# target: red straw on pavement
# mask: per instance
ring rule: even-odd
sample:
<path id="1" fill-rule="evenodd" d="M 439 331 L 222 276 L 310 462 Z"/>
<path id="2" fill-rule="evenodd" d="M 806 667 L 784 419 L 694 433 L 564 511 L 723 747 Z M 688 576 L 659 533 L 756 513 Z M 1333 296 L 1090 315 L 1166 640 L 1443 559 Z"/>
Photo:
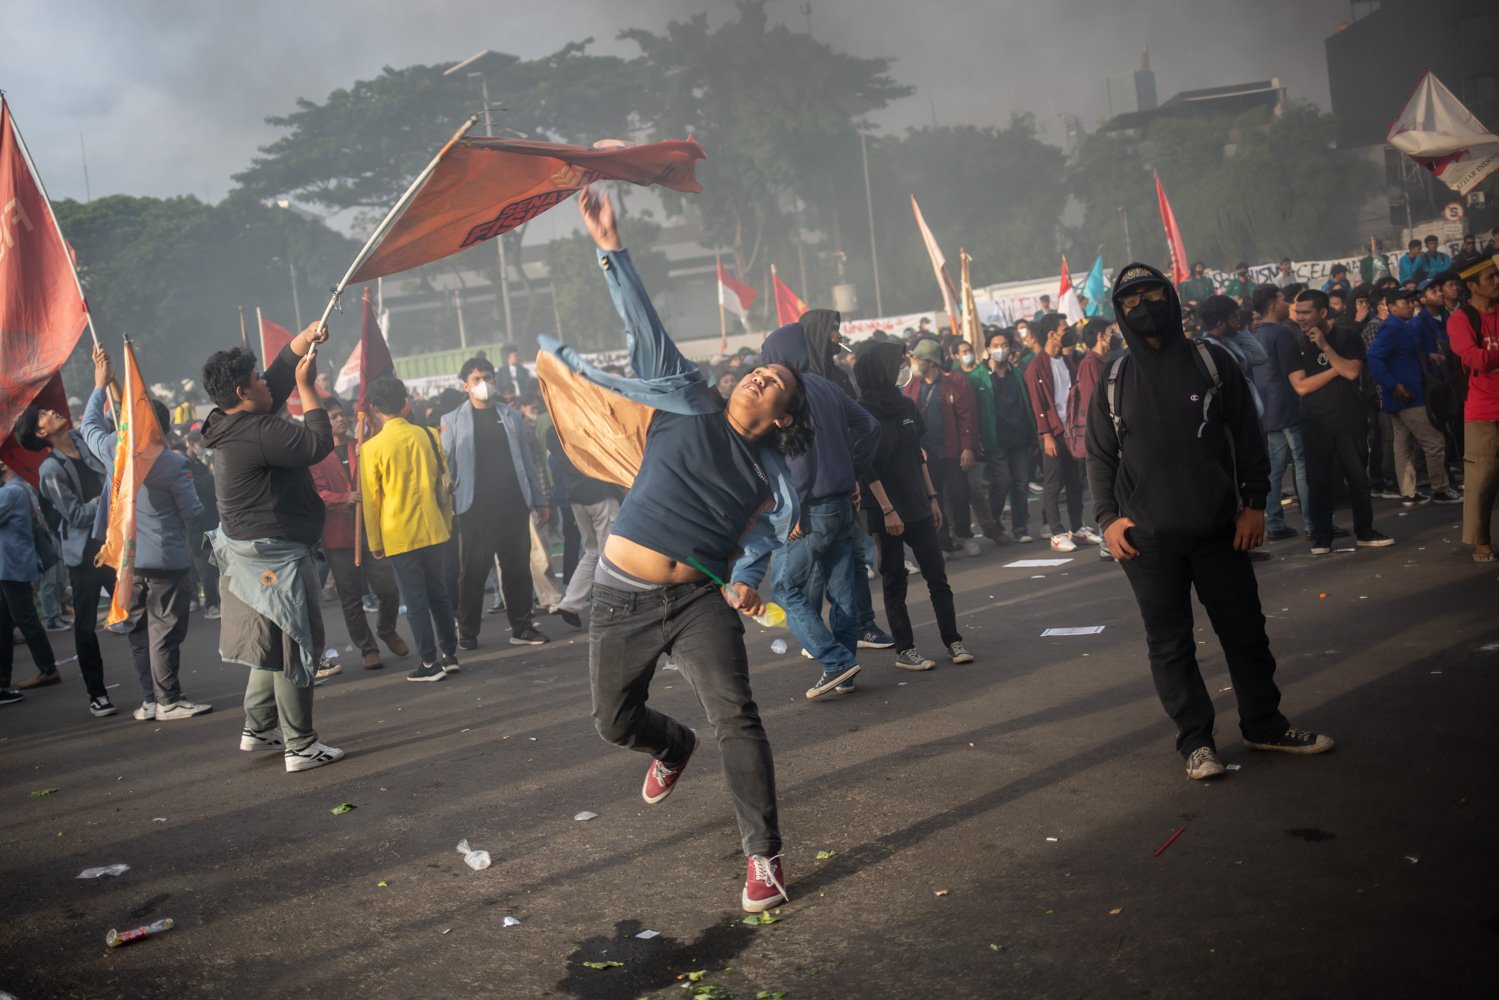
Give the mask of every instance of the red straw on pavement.
<path id="1" fill-rule="evenodd" d="M 1154 856 L 1158 857 L 1178 839 L 1185 830 L 1185 826 L 1182 826 L 1159 848 L 1154 852 Z"/>

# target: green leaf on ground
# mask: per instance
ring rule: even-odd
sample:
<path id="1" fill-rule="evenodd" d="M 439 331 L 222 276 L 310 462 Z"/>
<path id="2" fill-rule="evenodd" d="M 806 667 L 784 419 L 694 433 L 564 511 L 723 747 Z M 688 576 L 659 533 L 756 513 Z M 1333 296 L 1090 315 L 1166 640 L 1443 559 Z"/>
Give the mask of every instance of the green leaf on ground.
<path id="1" fill-rule="evenodd" d="M 57 788 L 42 788 L 44 789 L 35 790 L 30 793 L 31 797 L 41 797 L 53 794 L 61 790 Z"/>
<path id="2" fill-rule="evenodd" d="M 750 915 L 743 918 L 742 923 L 749 926 L 767 926 L 778 922 L 781 918 L 774 916 L 769 912 L 761 912 L 761 913 Z"/>
<path id="3" fill-rule="evenodd" d="M 836 852 L 827 850 L 817 851 L 815 858 L 817 860 L 825 860 L 830 859 L 835 856 Z"/>
<path id="4" fill-rule="evenodd" d="M 697 982 L 702 980 L 707 974 L 707 970 L 699 970 L 687 973 L 678 976 L 678 979 L 686 979 L 691 982 Z"/>
<path id="5" fill-rule="evenodd" d="M 755 1000 L 787 1000 L 788 994 L 784 991 L 777 990 L 773 991 L 769 990 L 763 990 L 756 993 Z"/>
<path id="6" fill-rule="evenodd" d="M 344 814 L 352 811 L 358 808 L 354 805 L 346 802 L 332 808 L 330 812 L 336 815 Z"/>
<path id="7" fill-rule="evenodd" d="M 388 887 L 388 883 L 385 881 L 381 881 L 377 883 L 377 887 Z"/>
<path id="8" fill-rule="evenodd" d="M 606 970 L 610 968 L 623 967 L 624 963 L 617 961 L 602 961 L 598 962 L 583 962 L 582 964 L 586 967 L 597 970 Z"/>

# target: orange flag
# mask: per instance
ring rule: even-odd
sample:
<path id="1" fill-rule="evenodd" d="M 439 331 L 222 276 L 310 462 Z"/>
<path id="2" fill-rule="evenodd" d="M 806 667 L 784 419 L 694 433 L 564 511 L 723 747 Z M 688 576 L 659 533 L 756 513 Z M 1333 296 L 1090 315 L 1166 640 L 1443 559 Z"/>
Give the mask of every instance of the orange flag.
<path id="1" fill-rule="evenodd" d="M 1180 230 L 1158 174 L 1155 178 L 1159 206 L 1171 259 L 1172 282 L 1178 286 L 1190 278 L 1190 267 L 1188 263 Z"/>
<path id="2" fill-rule="evenodd" d="M 696 193 L 701 189 L 695 178 L 695 162 L 706 157 L 696 139 L 671 140 L 634 146 L 613 142 L 600 148 L 493 137 L 471 137 L 460 133 L 444 147 L 360 254 L 344 285 L 368 280 L 410 269 L 445 257 L 512 230 L 560 203 L 594 180 L 620 180 Z"/>
<path id="3" fill-rule="evenodd" d="M 282 326 L 264 318 L 258 307 L 256 311 L 262 350 L 261 364 L 267 368 L 287 345 L 294 339 L 294 334 Z M 288 397 L 286 403 L 288 411 L 294 416 L 302 416 L 302 408 L 299 394 L 294 390 Z"/>
<path id="4" fill-rule="evenodd" d="M 114 625 L 126 619 L 130 608 L 136 552 L 137 495 L 154 463 L 164 448 L 164 436 L 156 417 L 130 341 L 126 338 L 123 353 L 123 385 L 117 422 L 117 440 L 111 486 L 107 534 L 95 563 L 115 567 L 116 580 L 106 625 Z"/>
<path id="5" fill-rule="evenodd" d="M 772 281 L 778 316 L 778 324 L 783 326 L 798 321 L 801 315 L 808 311 L 808 306 L 778 277 L 773 264 L 771 267 Z"/>
<path id="6" fill-rule="evenodd" d="M 86 307 L 73 267 L 71 256 L 7 103 L 0 99 L 0 439 L 0 458 L 34 484 L 41 455 L 22 450 L 9 431 L 22 412 L 34 402 L 65 413 L 65 393 L 56 377 L 87 325 Z M 52 392 L 38 398 L 49 386 Z"/>

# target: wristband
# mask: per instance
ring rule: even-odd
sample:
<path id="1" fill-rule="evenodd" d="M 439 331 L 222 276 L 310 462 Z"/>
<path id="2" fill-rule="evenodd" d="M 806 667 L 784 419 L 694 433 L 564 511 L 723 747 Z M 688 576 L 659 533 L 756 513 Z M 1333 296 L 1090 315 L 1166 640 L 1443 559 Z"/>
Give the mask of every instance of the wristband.
<path id="1" fill-rule="evenodd" d="M 938 498 L 938 494 L 934 493 L 928 493 L 928 500 L 935 500 Z"/>
<path id="2" fill-rule="evenodd" d="M 891 509 L 882 510 L 882 514 L 887 517 L 895 513 L 893 506 Z"/>

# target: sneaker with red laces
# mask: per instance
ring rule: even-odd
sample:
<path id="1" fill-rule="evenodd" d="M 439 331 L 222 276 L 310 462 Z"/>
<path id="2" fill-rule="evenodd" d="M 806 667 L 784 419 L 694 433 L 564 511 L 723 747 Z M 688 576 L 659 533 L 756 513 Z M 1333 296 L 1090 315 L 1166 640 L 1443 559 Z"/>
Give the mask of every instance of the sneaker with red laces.
<path id="1" fill-rule="evenodd" d="M 645 802 L 653 805 L 659 803 L 669 795 L 694 753 L 698 742 L 696 732 L 692 730 L 693 742 L 685 757 L 676 765 L 672 766 L 659 759 L 653 760 L 648 770 L 642 790 L 642 796 Z"/>
<path id="2" fill-rule="evenodd" d="M 768 857 L 756 855 L 748 859 L 746 879 L 742 895 L 742 908 L 751 913 L 759 913 L 786 902 L 788 898 L 784 884 L 781 856 Z"/>

